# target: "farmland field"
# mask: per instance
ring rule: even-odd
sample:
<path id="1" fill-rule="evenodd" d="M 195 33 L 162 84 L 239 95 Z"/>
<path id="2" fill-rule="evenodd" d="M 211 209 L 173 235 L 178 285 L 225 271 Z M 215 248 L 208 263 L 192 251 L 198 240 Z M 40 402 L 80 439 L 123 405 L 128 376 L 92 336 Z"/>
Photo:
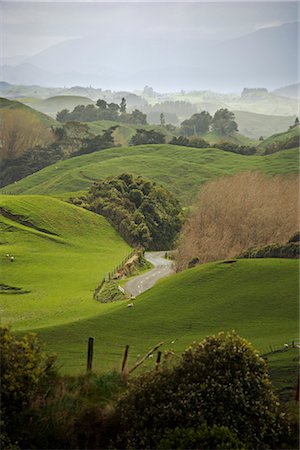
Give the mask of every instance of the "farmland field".
<path id="1" fill-rule="evenodd" d="M 297 340 L 298 332 L 297 318 L 298 314 L 298 264 L 297 260 L 269 259 L 250 260 L 239 260 L 233 264 L 225 264 L 221 262 L 205 264 L 161 280 L 156 286 L 138 297 L 134 302 L 134 308 L 126 308 L 127 302 L 100 305 L 93 317 L 70 323 L 36 329 L 50 350 L 57 352 L 59 364 L 65 372 L 84 371 L 86 360 L 86 342 L 89 336 L 95 337 L 95 369 L 107 370 L 119 366 L 125 344 L 130 344 L 130 365 L 159 341 L 164 341 L 163 350 L 172 348 L 178 355 L 194 341 L 197 341 L 210 334 L 233 329 L 251 342 L 262 353 L 267 353 L 271 348 L 282 348 L 285 343 Z"/>
<path id="2" fill-rule="evenodd" d="M 148 178 L 162 185 L 181 200 L 184 205 L 190 204 L 194 199 L 201 185 L 207 181 L 216 177 L 248 170 L 256 170 L 261 171 L 269 175 L 298 173 L 299 160 L 298 149 L 287 150 L 266 156 L 244 156 L 216 149 L 200 149 L 163 144 L 161 145 L 146 145 L 131 147 L 109 149 L 59 162 L 2 189 L 2 193 L 23 194 L 37 194 L 58 195 L 80 191 L 88 189 L 94 181 L 126 172 Z"/>
<path id="3" fill-rule="evenodd" d="M 97 314 L 101 309 L 101 305 L 93 301 L 93 292 L 107 271 L 112 270 L 131 250 L 106 220 L 102 217 L 74 206 L 46 196 L 1 196 L 0 207 L 5 211 L 5 215 L 1 215 L 1 284 L 0 298 L 2 314 L 2 323 L 12 324 L 14 329 L 29 330 L 33 328 L 74 322 Z M 15 259 L 12 263 L 6 254 L 12 255 Z"/>

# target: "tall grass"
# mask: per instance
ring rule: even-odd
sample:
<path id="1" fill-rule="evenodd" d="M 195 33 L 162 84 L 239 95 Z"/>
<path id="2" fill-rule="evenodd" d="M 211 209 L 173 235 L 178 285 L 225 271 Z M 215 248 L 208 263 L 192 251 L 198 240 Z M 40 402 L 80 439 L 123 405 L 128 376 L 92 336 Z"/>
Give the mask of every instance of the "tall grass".
<path id="1" fill-rule="evenodd" d="M 299 229 L 299 177 L 267 177 L 259 173 L 251 172 L 245 172 L 232 176 L 220 178 L 205 185 L 200 192 L 198 198 L 182 231 L 179 242 L 177 260 L 177 269 L 181 270 L 187 267 L 189 262 L 194 258 L 198 258 L 199 262 L 206 262 L 233 257 L 251 247 L 255 247 L 272 243 L 284 243 Z"/>

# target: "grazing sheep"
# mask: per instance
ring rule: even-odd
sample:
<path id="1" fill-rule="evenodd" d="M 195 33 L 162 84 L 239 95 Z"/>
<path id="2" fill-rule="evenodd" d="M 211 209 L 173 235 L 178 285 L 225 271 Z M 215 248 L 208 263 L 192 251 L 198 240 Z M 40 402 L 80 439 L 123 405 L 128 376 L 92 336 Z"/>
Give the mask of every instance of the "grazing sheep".
<path id="1" fill-rule="evenodd" d="M 135 305 L 133 303 L 129 303 L 128 305 L 127 303 L 127 307 L 133 307 Z"/>
<path id="2" fill-rule="evenodd" d="M 9 258 L 11 256 L 8 254 L 6 254 L 6 257 Z"/>
<path id="3" fill-rule="evenodd" d="M 15 261 L 14 260 L 14 256 L 11 256 L 10 259 L 11 262 Z"/>

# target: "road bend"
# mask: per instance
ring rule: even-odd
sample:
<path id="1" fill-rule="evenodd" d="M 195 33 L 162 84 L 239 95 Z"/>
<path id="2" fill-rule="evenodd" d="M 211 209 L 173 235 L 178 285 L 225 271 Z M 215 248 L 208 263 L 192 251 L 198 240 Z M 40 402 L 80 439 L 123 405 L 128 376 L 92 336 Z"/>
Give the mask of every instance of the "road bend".
<path id="1" fill-rule="evenodd" d="M 149 289 L 160 279 L 174 273 L 173 265 L 172 261 L 164 258 L 165 252 L 145 252 L 145 259 L 151 263 L 154 267 L 153 269 L 130 280 L 125 284 L 125 291 L 133 297 L 135 297 Z"/>

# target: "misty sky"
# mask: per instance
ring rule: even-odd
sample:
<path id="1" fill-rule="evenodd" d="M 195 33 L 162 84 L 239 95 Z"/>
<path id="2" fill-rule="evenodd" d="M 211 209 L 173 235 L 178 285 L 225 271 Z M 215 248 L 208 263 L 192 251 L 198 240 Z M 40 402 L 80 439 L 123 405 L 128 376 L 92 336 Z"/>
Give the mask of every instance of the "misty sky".
<path id="1" fill-rule="evenodd" d="M 216 41 L 230 39 L 263 28 L 298 20 L 297 2 L 205 2 L 183 3 L 157 2 L 147 3 L 141 1 L 137 3 L 111 2 L 33 2 L 24 1 L 18 2 L 0 2 L 1 8 L 1 37 L 2 57 L 9 57 L 19 55 L 33 55 L 55 44 L 71 39 L 85 37 L 91 37 L 98 39 L 111 36 L 121 38 L 131 36 L 138 38 L 141 34 L 150 38 L 162 35 L 199 37 L 208 40 Z"/>

